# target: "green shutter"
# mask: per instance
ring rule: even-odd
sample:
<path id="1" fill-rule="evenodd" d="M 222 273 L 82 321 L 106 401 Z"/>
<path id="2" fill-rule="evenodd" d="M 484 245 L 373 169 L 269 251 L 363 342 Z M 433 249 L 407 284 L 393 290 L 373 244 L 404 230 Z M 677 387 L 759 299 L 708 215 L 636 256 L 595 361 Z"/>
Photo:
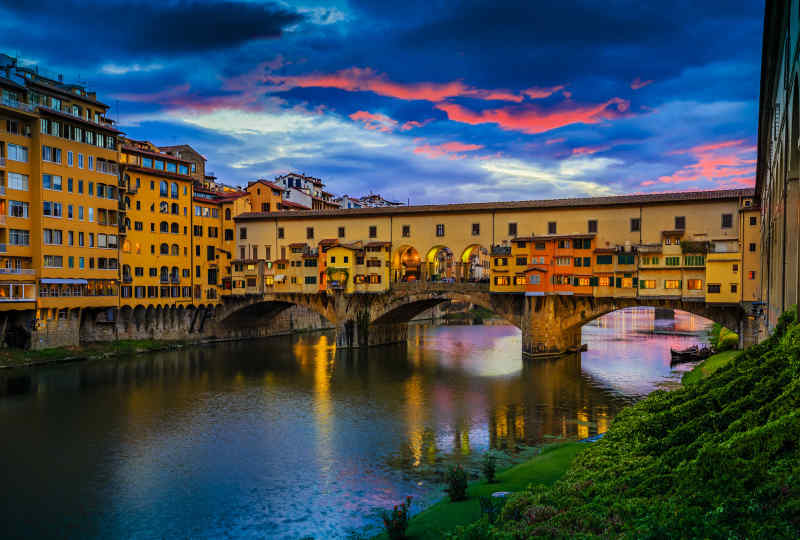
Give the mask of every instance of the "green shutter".
<path id="1" fill-rule="evenodd" d="M 621 284 L 622 278 L 618 277 L 616 279 L 616 288 L 621 288 Z"/>
<path id="2" fill-rule="evenodd" d="M 682 289 L 682 280 L 679 280 L 679 289 L 683 290 Z"/>
<path id="3" fill-rule="evenodd" d="M 638 279 L 639 278 L 636 277 L 632 278 L 632 282 L 633 288 L 637 288 L 638 284 Z"/>

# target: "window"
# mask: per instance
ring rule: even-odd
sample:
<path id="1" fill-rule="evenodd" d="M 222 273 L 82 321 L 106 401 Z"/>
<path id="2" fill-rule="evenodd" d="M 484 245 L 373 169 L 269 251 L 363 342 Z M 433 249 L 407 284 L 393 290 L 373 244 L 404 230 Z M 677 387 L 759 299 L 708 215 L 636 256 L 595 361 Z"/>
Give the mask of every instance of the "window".
<path id="1" fill-rule="evenodd" d="M 369 237 L 372 238 L 376 238 L 377 236 L 377 227 L 375 226 L 370 226 L 369 229 Z"/>
<path id="2" fill-rule="evenodd" d="M 575 257 L 574 260 L 574 266 L 579 267 L 583 266 L 582 265 L 582 258 L 578 257 Z"/>
<path id="3" fill-rule="evenodd" d="M 312 227 L 307 227 L 306 230 L 306 235 L 307 239 L 313 239 L 314 237 L 314 228 Z"/>
<path id="4" fill-rule="evenodd" d="M 685 266 L 704 266 L 705 262 L 704 256 L 700 255 L 691 255 L 689 256 L 685 256 L 684 261 Z"/>
<path id="5" fill-rule="evenodd" d="M 511 236 L 516 237 L 517 235 L 517 223 L 508 223 L 508 235 Z"/>
<path id="6" fill-rule="evenodd" d="M 43 240 L 44 244 L 57 245 L 62 245 L 62 230 L 47 229 L 43 229 Z"/>
<path id="7" fill-rule="evenodd" d="M 683 230 L 686 228 L 685 225 L 685 217 L 683 216 L 676 216 L 674 221 L 675 223 L 675 229 L 678 230 Z"/>
<path id="8" fill-rule="evenodd" d="M 207 261 L 211 261 L 215 260 L 215 247 L 213 246 L 207 246 L 207 255 L 206 257 Z M 256 254 L 254 252 L 254 258 L 256 258 Z"/>
<path id="9" fill-rule="evenodd" d="M 757 217 L 753 216 L 752 215 L 749 219 L 749 223 L 752 227 L 753 226 L 757 225 Z"/>
<path id="10" fill-rule="evenodd" d="M 61 176 L 56 176 L 47 174 L 43 174 L 42 177 L 43 188 L 45 189 L 57 191 L 62 191 L 62 180 Z"/>
<path id="11" fill-rule="evenodd" d="M 203 233 L 203 229 L 201 225 L 194 225 L 193 228 L 193 236 L 200 237 L 202 237 Z"/>
<path id="12" fill-rule="evenodd" d="M 167 172 L 176 173 L 177 171 L 177 164 L 173 162 L 166 162 L 166 170 Z"/>
<path id="13" fill-rule="evenodd" d="M 42 161 L 57 163 L 62 163 L 61 149 L 42 145 Z"/>
<path id="14" fill-rule="evenodd" d="M 668 266 L 680 266 L 680 257 L 674 256 L 672 257 L 665 257 L 665 264 Z"/>
<path id="15" fill-rule="evenodd" d="M 612 278 L 611 278 L 607 276 L 602 276 L 604 277 L 599 277 L 597 282 L 598 286 L 603 287 L 607 287 L 611 286 L 612 282 Z"/>
<path id="16" fill-rule="evenodd" d="M 730 286 L 730 292 L 733 293 L 737 293 L 738 288 L 737 284 L 733 283 L 731 283 Z"/>
<path id="17" fill-rule="evenodd" d="M 612 264 L 613 262 L 613 256 L 611 255 L 597 255 L 596 259 L 596 263 L 599 265 Z"/>
<path id="18" fill-rule="evenodd" d="M 311 285 L 316 284 L 316 276 L 306 276 L 304 279 L 304 283 L 307 285 Z"/>
<path id="19" fill-rule="evenodd" d="M 656 280 L 640 280 L 639 283 L 639 288 L 642 289 L 655 289 L 656 287 Z"/>
<path id="20" fill-rule="evenodd" d="M 756 245 L 756 243 L 750 243 L 749 246 L 749 251 L 751 252 L 755 252 L 757 248 Z"/>
<path id="21" fill-rule="evenodd" d="M 48 201 L 43 201 L 43 215 L 51 217 L 62 217 L 62 207 L 61 203 L 54 202 Z"/>
<path id="22" fill-rule="evenodd" d="M 724 228 L 731 228 L 733 224 L 733 218 L 732 214 L 722 214 L 722 218 L 721 227 Z"/>
<path id="23" fill-rule="evenodd" d="M 687 289 L 690 290 L 702 290 L 703 288 L 703 284 L 702 280 L 698 279 L 690 279 L 688 280 L 687 281 Z"/>
<path id="24" fill-rule="evenodd" d="M 173 182 L 170 184 L 171 197 L 176 199 L 179 198 L 179 189 L 177 183 Z"/>
<path id="25" fill-rule="evenodd" d="M 516 259 L 515 264 L 518 266 L 523 266 L 527 265 L 527 258 L 523 256 L 521 257 L 516 257 Z"/>
<path id="26" fill-rule="evenodd" d="M 160 254 L 163 255 L 169 255 L 169 245 L 166 243 L 162 243 L 160 246 Z"/>
<path id="27" fill-rule="evenodd" d="M 26 230 L 13 229 L 9 229 L 9 244 L 13 245 L 22 246 L 26 246 L 30 245 L 30 232 Z"/>
<path id="28" fill-rule="evenodd" d="M 596 233 L 597 231 L 597 220 L 589 220 L 588 223 L 588 232 L 591 233 Z"/>
<path id="29" fill-rule="evenodd" d="M 721 291 L 721 285 L 719 284 L 708 284 L 708 293 L 713 294 L 719 294 Z"/>
<path id="30" fill-rule="evenodd" d="M 284 229 L 283 227 L 279 227 L 277 231 L 277 234 L 279 239 L 283 239 L 284 237 Z"/>
<path id="31" fill-rule="evenodd" d="M 618 257 L 618 264 L 623 265 L 630 265 L 634 264 L 635 260 L 635 256 L 632 254 L 619 254 Z"/>
<path id="32" fill-rule="evenodd" d="M 473 223 L 472 226 L 472 234 L 473 236 L 477 236 L 480 235 L 480 224 L 478 223 Z"/>
<path id="33" fill-rule="evenodd" d="M 555 264 L 559 266 L 571 266 L 573 262 L 572 258 L 570 257 L 556 257 L 555 260 Z"/>
<path id="34" fill-rule="evenodd" d="M 630 221 L 630 231 L 633 232 L 637 232 L 641 230 L 641 219 L 639 218 L 631 218 Z"/>
<path id="35" fill-rule="evenodd" d="M 73 178 L 68 178 L 67 187 L 67 191 L 70 193 L 74 192 L 73 191 Z"/>
<path id="36" fill-rule="evenodd" d="M 531 272 L 529 275 L 529 283 L 532 284 L 536 285 L 541 283 L 541 277 L 539 273 L 537 272 Z"/>
<path id="37" fill-rule="evenodd" d="M 508 258 L 495 258 L 494 261 L 495 266 L 498 267 L 503 266 L 507 266 L 508 262 Z"/>
<path id="38" fill-rule="evenodd" d="M 403 225 L 402 228 L 402 233 L 401 233 L 403 237 L 410 237 L 410 225 Z"/>
<path id="39" fill-rule="evenodd" d="M 84 168 L 84 155 L 80 153 L 78 155 L 78 167 L 82 169 Z"/>
<path id="40" fill-rule="evenodd" d="M 208 227 L 208 237 L 211 238 L 218 238 L 218 228 L 216 227 Z"/>
<path id="41" fill-rule="evenodd" d="M 748 279 L 753 280 L 755 279 L 756 273 L 755 271 L 748 271 Z"/>
<path id="42" fill-rule="evenodd" d="M 511 280 L 510 276 L 495 276 L 494 280 L 496 286 L 510 286 L 511 284 Z"/>
<path id="43" fill-rule="evenodd" d="M 681 281 L 679 280 L 665 280 L 664 283 L 664 288 L 667 289 L 680 289 L 681 287 Z"/>
<path id="44" fill-rule="evenodd" d="M 29 177 L 26 175 L 17 173 L 9 172 L 8 175 L 8 188 L 21 191 L 28 191 Z"/>
<path id="45" fill-rule="evenodd" d="M 548 234 L 556 234 L 557 232 L 557 226 L 556 222 L 548 222 Z"/>
<path id="46" fill-rule="evenodd" d="M 345 236 L 345 227 L 338 227 L 338 238 L 344 238 Z"/>
<path id="47" fill-rule="evenodd" d="M 13 144 L 7 144 L 7 159 L 15 161 L 24 162 L 28 162 L 28 148 L 24 146 Z"/>
<path id="48" fill-rule="evenodd" d="M 444 224 L 437 224 L 436 227 L 436 236 L 439 237 L 443 237 L 445 233 Z"/>
<path id="49" fill-rule="evenodd" d="M 247 229 L 244 227 L 240 227 L 239 232 L 239 238 L 242 239 L 247 239 Z"/>
<path id="50" fill-rule="evenodd" d="M 29 203 L 21 201 L 9 200 L 9 216 L 14 217 L 25 218 L 29 218 Z"/>
<path id="51" fill-rule="evenodd" d="M 88 195 L 93 195 L 93 186 L 94 186 L 93 182 L 88 182 L 88 186 L 87 191 Z"/>
<path id="52" fill-rule="evenodd" d="M 738 271 L 738 264 L 733 264 L 732 267 L 732 271 L 733 273 L 737 273 Z"/>
<path id="53" fill-rule="evenodd" d="M 44 266 L 50 268 L 59 268 L 63 267 L 63 256 L 58 255 L 44 255 L 43 259 L 44 261 Z"/>

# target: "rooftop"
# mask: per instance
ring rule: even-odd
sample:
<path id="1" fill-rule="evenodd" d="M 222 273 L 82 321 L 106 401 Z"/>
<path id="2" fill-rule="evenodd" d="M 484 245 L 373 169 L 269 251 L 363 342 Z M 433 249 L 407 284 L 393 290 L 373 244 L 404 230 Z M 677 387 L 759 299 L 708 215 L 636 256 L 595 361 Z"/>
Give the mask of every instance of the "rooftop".
<path id="1" fill-rule="evenodd" d="M 634 206 L 645 204 L 664 204 L 680 202 L 693 202 L 737 200 L 741 197 L 753 197 L 753 189 L 701 191 L 618 196 L 500 202 L 451 204 L 390 207 L 300 211 L 289 214 L 261 212 L 252 212 L 239 215 L 236 220 L 249 221 L 270 218 L 299 219 L 316 217 L 340 219 L 344 216 L 369 216 L 404 215 L 434 213 L 457 213 L 525 210 L 538 209 L 596 207 Z"/>

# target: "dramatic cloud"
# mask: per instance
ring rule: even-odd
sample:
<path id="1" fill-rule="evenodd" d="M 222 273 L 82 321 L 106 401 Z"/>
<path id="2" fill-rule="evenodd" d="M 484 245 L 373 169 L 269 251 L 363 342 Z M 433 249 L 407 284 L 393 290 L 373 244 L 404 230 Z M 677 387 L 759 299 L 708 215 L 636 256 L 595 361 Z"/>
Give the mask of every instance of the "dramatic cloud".
<path id="1" fill-rule="evenodd" d="M 397 126 L 398 122 L 385 115 L 378 113 L 372 113 L 360 110 L 349 115 L 352 120 L 363 123 L 363 124 L 366 129 L 387 132 L 393 131 Z"/>
<path id="2" fill-rule="evenodd" d="M 642 183 L 643 186 L 651 186 L 658 183 L 675 184 L 690 182 L 709 181 L 714 183 L 721 187 L 752 187 L 755 182 L 755 158 L 756 148 L 744 140 L 730 140 L 717 143 L 712 143 L 694 146 L 688 149 L 673 151 L 672 155 L 689 155 L 695 162 L 683 166 L 673 174 L 659 177 L 657 181 L 649 180 Z"/>
<path id="3" fill-rule="evenodd" d="M 451 159 L 464 159 L 464 152 L 472 152 L 484 148 L 484 145 L 468 144 L 454 141 L 435 145 L 423 144 L 414 148 L 414 153 L 424 155 L 431 158 L 436 158 L 445 156 Z"/>
<path id="4" fill-rule="evenodd" d="M 475 112 L 460 105 L 449 103 L 440 103 L 435 106 L 445 112 L 450 120 L 473 125 L 492 123 L 505 130 L 513 130 L 531 134 L 542 133 L 573 124 L 594 124 L 623 116 L 629 108 L 629 102 L 620 98 L 613 98 L 601 104 L 593 105 L 564 104 L 560 106 L 548 109 L 531 104 L 495 109 L 491 109 Z"/>

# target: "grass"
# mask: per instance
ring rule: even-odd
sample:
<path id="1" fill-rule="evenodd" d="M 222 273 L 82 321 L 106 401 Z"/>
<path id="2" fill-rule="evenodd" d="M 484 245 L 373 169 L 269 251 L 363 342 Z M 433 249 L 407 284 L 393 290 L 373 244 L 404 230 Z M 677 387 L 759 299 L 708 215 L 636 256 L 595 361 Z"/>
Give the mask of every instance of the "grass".
<path id="1" fill-rule="evenodd" d="M 434 504 L 413 517 L 407 531 L 407 538 L 414 540 L 439 540 L 448 532 L 461 525 L 465 525 L 480 519 L 481 515 L 479 497 L 500 491 L 518 492 L 523 490 L 531 484 L 551 485 L 561 478 L 577 454 L 586 447 L 587 443 L 565 443 L 546 446 L 540 454 L 528 461 L 497 473 L 495 483 L 478 482 L 470 484 L 467 491 L 468 499 L 464 501 L 451 502 L 446 498 Z M 384 533 L 375 538 L 384 539 L 388 538 Z"/>
<path id="2" fill-rule="evenodd" d="M 111 342 L 105 342 L 91 343 L 74 347 L 59 347 L 40 350 L 0 349 L 0 367 L 20 367 L 74 359 L 86 359 L 110 355 L 131 354 L 135 353 L 162 349 L 173 346 L 180 346 L 185 343 L 181 341 L 174 341 L 144 339 L 140 340 L 119 340 Z"/>
<path id="3" fill-rule="evenodd" d="M 687 385 L 694 384 L 707 377 L 730 362 L 742 352 L 735 350 L 728 350 L 712 355 L 696 366 L 690 371 L 685 373 L 682 378 L 682 384 Z"/>

